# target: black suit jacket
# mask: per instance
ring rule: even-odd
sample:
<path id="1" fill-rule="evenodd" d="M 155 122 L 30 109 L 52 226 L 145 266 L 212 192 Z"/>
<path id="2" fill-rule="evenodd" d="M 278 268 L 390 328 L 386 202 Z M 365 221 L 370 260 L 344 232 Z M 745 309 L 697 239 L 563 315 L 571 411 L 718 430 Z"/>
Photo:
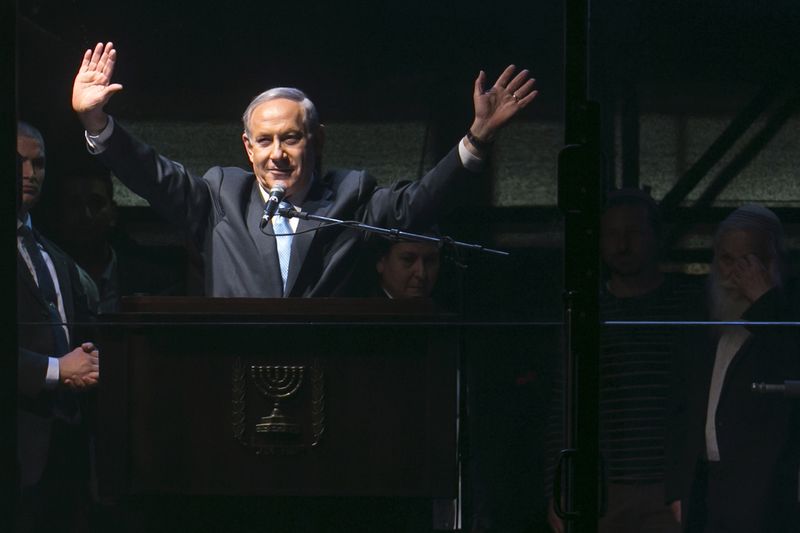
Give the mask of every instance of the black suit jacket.
<path id="1" fill-rule="evenodd" d="M 258 228 L 264 206 L 254 174 L 239 168 L 212 167 L 201 179 L 190 175 L 183 166 L 157 154 L 153 148 L 134 138 L 117 123 L 113 133 L 100 157 L 127 186 L 146 199 L 165 218 L 187 229 L 201 249 L 205 264 L 206 295 L 223 297 L 282 297 L 283 291 L 274 237 L 263 234 Z M 377 187 L 375 179 L 363 171 L 332 171 L 314 181 L 302 206 L 303 211 L 312 214 L 420 232 L 432 225 L 441 211 L 452 205 L 452 197 L 462 181 L 474 175 L 463 167 L 455 148 L 438 165 L 419 180 L 401 183 L 389 188 Z M 340 227 L 333 227 L 302 233 L 320 226 L 317 222 L 300 220 L 293 240 L 286 296 L 308 297 L 349 296 L 355 291 L 354 266 L 364 247 L 362 232 Z"/>
<path id="2" fill-rule="evenodd" d="M 56 420 L 56 413 L 74 410 L 78 403 L 78 395 L 64 390 L 48 390 L 44 388 L 49 356 L 59 357 L 65 354 L 54 353 L 55 349 L 47 305 L 19 250 L 17 256 L 18 379 L 18 452 L 22 486 L 34 485 L 40 480 L 47 465 L 54 431 L 72 434 L 66 439 L 72 444 L 85 442 L 85 432 L 75 420 Z M 67 255 L 51 242 L 37 234 L 37 238 L 42 244 L 54 264 L 70 332 L 70 346 L 76 346 L 76 332 L 70 325 L 75 322 L 86 322 L 90 319 L 86 297 L 75 264 Z M 76 464 L 86 464 L 86 457 L 71 457 Z M 54 450 L 58 454 L 69 455 L 73 450 Z M 88 446 L 76 451 L 81 454 L 88 454 Z"/>
<path id="3" fill-rule="evenodd" d="M 778 395 L 761 395 L 751 392 L 752 382 L 780 383 L 800 378 L 800 348 L 796 328 L 782 326 L 751 326 L 749 337 L 731 360 L 724 379 L 716 412 L 717 438 L 721 461 L 730 479 L 731 494 L 728 503 L 731 512 L 746 531 L 754 523 L 752 531 L 798 531 L 797 514 L 798 468 L 800 462 L 800 407 L 797 402 Z M 703 523 L 704 495 L 702 463 L 705 459 L 705 428 L 708 397 L 718 339 L 705 328 L 689 328 L 675 372 L 667 439 L 666 501 L 682 500 L 684 522 L 690 525 Z M 776 288 L 765 294 L 744 313 L 743 319 L 751 321 L 791 321 L 788 303 L 782 291 Z"/>

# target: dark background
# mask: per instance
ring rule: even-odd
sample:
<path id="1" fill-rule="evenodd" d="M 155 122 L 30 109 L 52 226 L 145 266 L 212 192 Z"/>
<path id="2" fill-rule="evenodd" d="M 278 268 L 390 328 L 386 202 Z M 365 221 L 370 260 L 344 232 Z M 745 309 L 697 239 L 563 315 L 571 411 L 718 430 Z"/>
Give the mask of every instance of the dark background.
<path id="1" fill-rule="evenodd" d="M 115 79 L 126 86 L 124 94 L 114 98 L 110 111 L 128 117 L 185 118 L 195 120 L 227 120 L 240 114 L 248 99 L 265 88 L 280 85 L 300 86 L 312 97 L 327 120 L 378 121 L 427 117 L 443 104 L 469 113 L 470 84 L 480 68 L 495 76 L 508 62 L 530 68 L 538 79 L 542 95 L 535 108 L 538 116 L 561 116 L 562 101 L 563 1 L 553 0 L 501 3 L 475 1 L 333 2 L 262 2 L 230 3 L 161 1 L 103 2 L 92 0 L 22 0 L 20 4 L 19 45 L 19 101 L 21 114 L 36 123 L 45 117 L 68 121 L 70 85 L 83 50 L 99 41 L 114 40 L 121 56 Z M 757 1 L 652 2 L 603 0 L 592 3 L 592 59 L 605 72 L 635 73 L 637 82 L 660 82 L 669 85 L 699 81 L 736 84 L 744 82 L 759 83 L 795 72 L 798 58 L 797 26 L 800 21 L 800 6 L 791 0 Z"/>

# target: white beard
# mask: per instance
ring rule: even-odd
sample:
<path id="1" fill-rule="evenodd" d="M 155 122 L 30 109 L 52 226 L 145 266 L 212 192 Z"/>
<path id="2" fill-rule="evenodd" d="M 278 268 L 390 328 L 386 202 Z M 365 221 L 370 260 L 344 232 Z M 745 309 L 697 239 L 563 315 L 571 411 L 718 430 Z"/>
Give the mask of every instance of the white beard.
<path id="1" fill-rule="evenodd" d="M 751 305 L 745 296 L 729 281 L 720 279 L 717 271 L 713 269 L 709 279 L 709 287 L 710 309 L 712 320 L 727 321 L 733 321 L 740 320 L 743 314 Z"/>
<path id="2" fill-rule="evenodd" d="M 733 282 L 721 279 L 715 265 L 712 264 L 711 273 L 709 277 L 708 292 L 710 306 L 711 320 L 734 321 L 741 320 L 742 314 L 752 305 Z M 770 263 L 769 271 L 774 284 L 782 287 L 782 278 L 778 260 L 773 259 Z"/>

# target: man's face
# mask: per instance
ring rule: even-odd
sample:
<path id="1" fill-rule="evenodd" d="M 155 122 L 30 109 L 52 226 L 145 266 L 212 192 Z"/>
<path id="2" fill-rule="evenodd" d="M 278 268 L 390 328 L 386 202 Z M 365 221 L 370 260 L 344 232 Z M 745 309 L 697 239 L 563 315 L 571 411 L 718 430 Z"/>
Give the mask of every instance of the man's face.
<path id="1" fill-rule="evenodd" d="M 743 312 L 750 306 L 751 302 L 748 298 L 748 281 L 743 286 L 741 278 L 737 280 L 734 274 L 739 263 L 739 272 L 742 272 L 741 262 L 755 263 L 750 254 L 754 254 L 765 268 L 769 269 L 771 265 L 764 250 L 764 239 L 752 231 L 732 230 L 721 234 L 715 245 L 710 288 L 711 302 L 711 316 L 716 320 L 736 320 L 741 318 Z"/>
<path id="2" fill-rule="evenodd" d="M 618 205 L 607 210 L 604 214 L 601 221 L 601 251 L 603 260 L 613 275 L 627 276 L 636 275 L 655 265 L 657 261 L 657 241 L 656 236 L 649 220 L 646 207 L 638 205 Z"/>
<path id="3" fill-rule="evenodd" d="M 746 260 L 751 254 L 756 256 L 768 271 L 771 267 L 769 256 L 766 252 L 764 242 L 755 232 L 743 230 L 732 230 L 724 233 L 720 236 L 714 251 L 714 268 L 722 286 L 727 289 L 735 289 L 737 285 L 733 283 L 732 277 L 737 261 Z"/>
<path id="4" fill-rule="evenodd" d="M 37 202 L 41 193 L 42 188 L 45 177 L 45 160 L 43 148 L 39 141 L 30 137 L 17 135 L 17 152 L 21 158 L 22 176 L 22 210 L 27 213 Z"/>
<path id="5" fill-rule="evenodd" d="M 277 184 L 282 184 L 288 197 L 298 192 L 310 181 L 314 168 L 315 148 L 304 124 L 304 110 L 299 102 L 285 99 L 276 99 L 262 103 L 254 109 L 250 119 L 250 137 L 243 133 L 243 141 L 255 174 L 260 184 L 268 190 Z"/>
<path id="6" fill-rule="evenodd" d="M 429 297 L 438 279 L 440 264 L 440 255 L 437 246 L 427 243 L 398 243 L 393 245 L 387 254 L 380 258 L 376 265 L 380 278 L 381 286 L 394 298 Z"/>

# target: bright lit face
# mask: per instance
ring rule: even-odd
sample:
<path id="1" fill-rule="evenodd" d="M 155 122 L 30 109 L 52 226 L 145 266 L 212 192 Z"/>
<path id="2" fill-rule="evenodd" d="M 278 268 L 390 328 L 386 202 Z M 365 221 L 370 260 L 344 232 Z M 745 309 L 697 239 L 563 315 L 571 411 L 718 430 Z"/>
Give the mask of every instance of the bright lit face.
<path id="1" fill-rule="evenodd" d="M 41 193 L 43 184 L 45 177 L 45 160 L 43 147 L 39 141 L 30 137 L 17 135 L 17 151 L 22 161 L 22 210 L 27 213 L 37 202 Z"/>
<path id="2" fill-rule="evenodd" d="M 600 243 L 603 260 L 613 275 L 628 276 L 636 275 L 641 273 L 657 264 L 657 239 L 648 216 L 647 208 L 640 205 L 627 205 L 623 204 L 609 208 L 603 215 L 601 223 L 601 239 Z"/>
<path id="3" fill-rule="evenodd" d="M 429 297 L 438 279 L 440 264 L 440 256 L 438 248 L 434 244 L 422 243 L 397 243 L 377 262 L 376 267 L 380 277 L 381 286 L 394 298 Z"/>
<path id="4" fill-rule="evenodd" d="M 304 124 L 305 112 L 299 102 L 286 99 L 277 99 L 267 101 L 257 106 L 252 113 L 249 126 L 250 137 L 243 133 L 243 142 L 257 179 L 267 191 L 277 184 L 282 184 L 286 191 L 287 197 L 301 191 L 310 180 L 314 169 L 315 148 Z"/>

